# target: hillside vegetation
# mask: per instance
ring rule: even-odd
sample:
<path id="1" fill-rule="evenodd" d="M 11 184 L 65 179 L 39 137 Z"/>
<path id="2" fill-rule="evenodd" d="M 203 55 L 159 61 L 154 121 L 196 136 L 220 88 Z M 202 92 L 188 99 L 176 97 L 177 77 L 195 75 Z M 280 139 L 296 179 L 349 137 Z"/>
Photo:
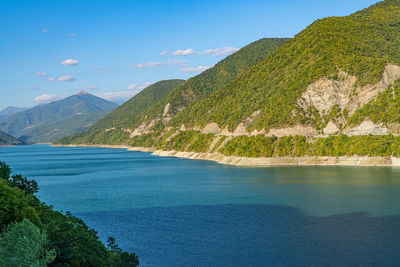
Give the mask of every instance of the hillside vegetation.
<path id="1" fill-rule="evenodd" d="M 211 68 L 185 82 L 181 83 L 170 90 L 168 94 L 162 95 L 152 103 L 143 98 L 147 95 L 147 91 L 153 90 L 157 83 L 147 88 L 95 125 L 84 133 L 61 140 L 57 143 L 84 143 L 88 144 L 93 143 L 102 143 L 109 144 L 128 141 L 129 135 L 121 129 L 134 129 L 145 123 L 156 122 L 151 125 L 152 130 L 163 128 L 163 122 L 165 123 L 186 106 L 188 106 L 205 97 L 209 94 L 218 90 L 231 81 L 245 72 L 252 66 L 264 58 L 280 45 L 289 40 L 285 38 L 265 38 L 252 43 L 244 47 L 237 52 L 227 57 Z M 163 117 L 166 105 L 169 104 L 169 109 Z M 104 132 L 105 130 L 116 127 L 113 131 Z M 161 81 L 160 84 L 165 84 L 165 81 Z"/>
<path id="2" fill-rule="evenodd" d="M 109 237 L 107 247 L 101 243 L 95 230 L 89 228 L 83 221 L 69 213 L 63 214 L 40 202 L 35 195 L 38 191 L 38 186 L 36 182 L 17 174 L 11 175 L 11 170 L 4 162 L 0 162 L 0 266 L 35 266 L 39 267 L 50 266 L 114 266 L 118 267 L 139 266 L 138 257 L 133 253 L 123 252 L 115 242 L 115 238 Z"/>
<path id="3" fill-rule="evenodd" d="M 82 132 L 86 130 L 90 127 L 113 111 L 115 109 L 110 109 L 112 110 L 98 111 L 88 114 L 81 114 L 75 115 L 65 120 L 47 125 L 40 126 L 36 127 L 20 136 L 19 139 L 27 143 L 51 143 L 61 138 Z"/>
<path id="4" fill-rule="evenodd" d="M 249 132 L 255 129 L 267 131 L 274 127 L 290 126 L 299 123 L 306 125 L 311 125 L 318 129 L 322 127 L 323 118 L 312 110 L 302 110 L 296 105 L 302 94 L 310 84 L 323 77 L 338 78 L 338 71 L 342 70 L 356 77 L 358 86 L 376 83 L 381 79 L 385 66 L 390 63 L 400 66 L 400 0 L 387 0 L 371 7 L 346 17 L 332 17 L 319 20 L 315 22 L 253 67 L 249 71 L 220 90 L 194 105 L 171 121 L 170 125 L 178 127 L 183 124 L 188 127 L 197 125 L 203 127 L 209 122 L 217 122 L 221 129 L 227 126 L 232 131 L 255 111 L 260 110 L 260 114 L 248 127 Z M 293 116 L 293 110 L 297 111 L 297 115 Z"/>
<path id="5" fill-rule="evenodd" d="M 134 127 L 146 125 L 146 130 L 132 136 L 121 128 L 108 132 L 102 131 L 94 138 L 86 138 L 86 132 L 78 137 L 62 140 L 58 143 L 120 144 L 164 150 L 203 152 L 218 152 L 228 155 L 252 157 L 342 156 L 349 155 L 372 156 L 399 156 L 399 137 L 391 135 L 400 133 L 400 67 L 400 0 L 387 0 L 345 17 L 330 17 L 316 21 L 301 32 L 269 52 L 262 59 L 234 78 L 228 79 L 216 89 L 210 89 L 207 77 L 208 73 L 214 73 L 215 78 L 223 76 L 217 66 L 185 82 L 146 111 L 145 115 Z M 335 125 L 330 133 L 328 124 Z M 373 128 L 363 128 L 362 122 Z M 192 87 L 193 81 L 201 81 Z M 303 134 L 301 129 L 309 129 Z M 329 105 L 324 102 L 332 101 Z"/>
<path id="6" fill-rule="evenodd" d="M 21 136 L 30 131 L 36 127 L 50 124 L 68 119 L 75 115 L 82 114 L 89 114 L 94 112 L 114 109 L 119 106 L 114 103 L 95 96 L 85 92 L 81 92 L 81 93 L 73 95 L 64 99 L 46 104 L 37 106 L 23 111 L 11 116 L 0 122 L 0 130 L 17 137 Z"/>
<path id="7" fill-rule="evenodd" d="M 7 134 L 2 131 L 0 131 L 0 146 L 18 145 L 22 145 L 25 144 L 24 142 L 14 137 Z"/>

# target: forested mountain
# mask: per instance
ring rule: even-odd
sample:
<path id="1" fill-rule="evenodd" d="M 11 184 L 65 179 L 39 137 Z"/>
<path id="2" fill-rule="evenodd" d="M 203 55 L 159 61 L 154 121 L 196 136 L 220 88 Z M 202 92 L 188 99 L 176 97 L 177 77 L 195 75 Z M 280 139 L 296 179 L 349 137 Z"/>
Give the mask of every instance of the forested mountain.
<path id="1" fill-rule="evenodd" d="M 1 110 L 0 111 L 0 120 L 2 120 L 17 113 L 25 110 L 29 108 L 23 108 L 11 106 L 5 108 Z"/>
<path id="2" fill-rule="evenodd" d="M 118 105 L 112 102 L 110 102 L 85 92 L 81 92 L 61 100 L 42 105 L 36 106 L 27 110 L 18 113 L 0 121 L 0 130 L 1 130 L 11 135 L 19 137 L 26 134 L 32 137 L 32 130 L 37 129 L 35 128 L 46 126 L 72 118 L 73 116 L 90 114 L 96 112 L 115 109 Z M 79 125 L 78 129 L 84 127 L 84 125 Z M 55 130 L 49 128 L 49 132 Z"/>
<path id="3" fill-rule="evenodd" d="M 284 38 L 266 38 L 252 43 L 244 47 L 237 52 L 227 57 L 218 63 L 213 67 L 190 79 L 176 87 L 167 94 L 162 96 L 150 105 L 138 105 L 142 102 L 140 93 L 86 132 L 80 135 L 68 138 L 70 140 L 75 139 L 79 142 L 86 143 L 118 142 L 117 140 L 125 141 L 129 132 L 122 129 L 128 129 L 133 132 L 136 128 L 136 134 L 140 134 L 144 132 L 150 131 L 154 128 L 162 127 L 181 110 L 190 105 L 203 98 L 209 94 L 218 90 L 232 80 L 245 72 L 252 66 L 274 50 L 274 49 L 288 40 Z M 135 105 L 140 113 L 135 112 L 127 113 L 123 110 Z M 116 128 L 115 130 L 105 132 L 106 129 Z"/>
<path id="4" fill-rule="evenodd" d="M 35 127 L 18 138 L 27 143 L 33 144 L 44 143 L 51 143 L 61 138 L 82 132 L 86 130 L 90 127 L 113 111 L 115 109 L 110 109 L 112 110 L 98 111 L 88 114 L 81 114 L 75 115 L 65 120 L 46 125 Z"/>
<path id="5" fill-rule="evenodd" d="M 26 178 L 19 174 L 12 174 L 11 169 L 4 162 L 0 162 L 0 266 L 126 266 L 132 267 L 140 265 L 136 254 L 122 251 L 115 242 L 115 238 L 109 237 L 107 247 L 100 241 L 95 230 L 91 229 L 80 219 L 73 216 L 68 212 L 64 214 L 41 202 L 35 195 L 39 190 L 37 182 Z"/>
<path id="6" fill-rule="evenodd" d="M 389 134 L 400 134 L 400 16 L 400 0 L 387 0 L 345 17 L 330 17 L 316 21 L 293 38 L 281 45 L 240 75 L 231 80 L 227 79 L 221 88 L 208 87 L 206 83 L 195 83 L 200 86 L 194 90 L 188 85 L 191 80 L 200 79 L 200 75 L 185 82 L 147 111 L 140 124 L 134 124 L 131 135 L 118 128 L 113 131 L 114 136 L 118 134 L 119 138 L 108 139 L 109 134 L 103 132 L 103 138 L 91 139 L 84 136 L 62 140 L 59 142 L 112 143 L 122 143 L 134 146 L 152 147 L 157 149 L 204 152 L 218 152 L 228 155 L 255 157 L 262 156 L 269 157 L 326 155 L 330 156 L 347 155 L 378 155 L 382 156 L 399 155 L 400 147 L 399 139 Z"/>
<path id="7" fill-rule="evenodd" d="M 24 143 L 24 142 L 3 132 L 4 131 L 0 131 L 0 146 L 17 145 L 23 145 Z"/>

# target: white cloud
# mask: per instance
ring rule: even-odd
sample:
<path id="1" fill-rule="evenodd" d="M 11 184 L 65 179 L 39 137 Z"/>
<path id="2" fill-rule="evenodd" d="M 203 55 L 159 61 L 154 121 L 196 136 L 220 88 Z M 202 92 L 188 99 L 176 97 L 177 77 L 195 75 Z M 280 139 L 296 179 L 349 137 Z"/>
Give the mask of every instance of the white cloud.
<path id="1" fill-rule="evenodd" d="M 235 52 L 239 50 L 240 49 L 233 47 L 230 46 L 226 47 L 213 49 L 209 49 L 202 52 L 200 54 L 204 55 L 208 55 L 210 54 L 214 56 L 224 56 Z"/>
<path id="2" fill-rule="evenodd" d="M 149 68 L 163 65 L 166 63 L 162 62 L 148 62 L 144 63 L 140 63 L 135 66 L 137 68 Z"/>
<path id="3" fill-rule="evenodd" d="M 187 60 L 166 60 L 168 61 L 155 62 L 151 62 L 141 63 L 136 65 L 135 68 L 150 68 L 165 65 L 169 65 L 167 64 L 174 65 L 180 65 L 185 66 L 189 63 L 188 62 Z"/>
<path id="4" fill-rule="evenodd" d="M 76 80 L 76 79 L 71 76 L 67 75 L 63 76 L 62 76 L 58 78 L 58 81 L 63 82 L 72 82 Z"/>
<path id="5" fill-rule="evenodd" d="M 60 63 L 66 66 L 74 66 L 78 64 L 78 60 L 72 59 L 67 59 L 63 61 Z"/>
<path id="6" fill-rule="evenodd" d="M 141 90 L 155 83 L 153 82 L 145 82 L 145 83 L 141 85 L 137 84 L 131 84 L 125 89 L 130 90 Z"/>
<path id="7" fill-rule="evenodd" d="M 131 85 L 127 85 L 129 86 L 125 89 L 129 90 L 133 90 L 137 89 L 138 85 L 139 84 L 129 84 Z"/>
<path id="8" fill-rule="evenodd" d="M 112 92 L 108 92 L 104 93 L 96 94 L 97 96 L 107 100 L 115 102 L 120 103 L 124 102 L 138 93 L 138 91 L 134 90 L 130 91 L 126 91 Z"/>
<path id="9" fill-rule="evenodd" d="M 168 53 L 168 51 L 164 51 L 159 54 L 162 56 L 166 56 Z"/>
<path id="10" fill-rule="evenodd" d="M 68 36 L 70 37 L 74 37 L 78 34 L 74 33 L 69 33 Z"/>
<path id="11" fill-rule="evenodd" d="M 195 67 L 181 68 L 180 71 L 183 72 L 189 72 L 191 73 L 202 72 L 210 68 L 209 66 L 197 66 L 199 67 Z"/>
<path id="12" fill-rule="evenodd" d="M 79 91 L 86 90 L 93 90 L 99 88 L 98 86 L 92 85 L 91 86 L 79 87 L 77 87 L 77 90 L 81 90 Z"/>
<path id="13" fill-rule="evenodd" d="M 54 77 L 50 77 L 46 80 L 51 81 L 55 81 L 55 78 Z"/>
<path id="14" fill-rule="evenodd" d="M 42 28 L 42 33 L 47 33 L 48 31 L 47 27 L 46 29 L 45 27 L 43 30 Z"/>
<path id="15" fill-rule="evenodd" d="M 194 54 L 196 52 L 192 49 L 186 49 L 184 50 L 177 50 L 172 53 L 172 55 L 177 56 L 185 56 Z"/>
<path id="16" fill-rule="evenodd" d="M 48 74 L 45 72 L 38 72 L 37 75 L 42 77 L 46 77 Z"/>
<path id="17" fill-rule="evenodd" d="M 185 56 L 194 54 L 203 55 L 223 56 L 233 53 L 239 50 L 240 49 L 231 46 L 227 46 L 227 47 L 216 48 L 214 49 L 210 49 L 200 52 L 196 51 L 192 49 L 180 50 L 176 50 L 176 51 L 172 53 L 172 55 L 177 56 Z"/>
<path id="18" fill-rule="evenodd" d="M 29 90 L 33 90 L 38 89 L 41 87 L 37 86 L 33 86 L 25 89 Z"/>
<path id="19" fill-rule="evenodd" d="M 145 83 L 139 86 L 138 85 L 138 89 L 142 89 L 141 90 L 146 88 L 151 85 L 155 83 L 156 82 L 145 82 Z"/>
<path id="20" fill-rule="evenodd" d="M 38 103 L 45 103 L 53 101 L 59 98 L 58 96 L 54 95 L 47 94 L 43 94 L 41 95 L 40 95 L 34 98 L 34 101 Z"/>

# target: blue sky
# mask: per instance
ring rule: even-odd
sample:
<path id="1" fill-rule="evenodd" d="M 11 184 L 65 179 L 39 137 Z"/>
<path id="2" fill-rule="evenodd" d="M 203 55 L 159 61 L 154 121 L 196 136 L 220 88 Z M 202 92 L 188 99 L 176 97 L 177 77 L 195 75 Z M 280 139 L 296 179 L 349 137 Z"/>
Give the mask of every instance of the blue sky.
<path id="1" fill-rule="evenodd" d="M 0 109 L 10 105 L 19 106 L 31 106 L 73 94 L 83 89 L 89 92 L 120 103 L 141 90 L 150 83 L 165 79 L 178 78 L 186 79 L 213 65 L 235 50 L 263 37 L 292 37 L 315 20 L 323 17 L 347 15 L 377 2 L 372 0 L 282 0 L 278 1 L 262 0 L 197 1 L 115 0 L 0 0 L 0 93 Z"/>

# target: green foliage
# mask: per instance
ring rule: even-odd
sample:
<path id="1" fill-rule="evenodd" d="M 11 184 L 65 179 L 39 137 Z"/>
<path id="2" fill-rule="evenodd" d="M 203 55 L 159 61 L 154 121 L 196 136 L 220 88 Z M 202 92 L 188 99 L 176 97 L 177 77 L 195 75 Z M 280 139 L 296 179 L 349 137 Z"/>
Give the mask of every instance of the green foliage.
<path id="1" fill-rule="evenodd" d="M 259 135 L 250 137 L 244 136 L 235 137 L 228 142 L 220 151 L 223 155 L 232 156 L 255 157 L 291 157 L 314 156 L 331 156 L 335 157 L 342 156 L 365 156 L 376 157 L 400 156 L 400 137 L 395 137 L 391 135 L 385 136 L 349 136 L 341 135 L 322 138 L 312 138 L 309 140 L 303 136 L 267 137 Z"/>
<path id="2" fill-rule="evenodd" d="M 308 85 L 323 77 L 336 77 L 339 69 L 358 77 L 357 84 L 362 85 L 375 83 L 381 79 L 384 68 L 387 63 L 400 64 L 400 34 L 398 26 L 400 19 L 400 2 L 392 0 L 382 2 L 362 11 L 346 17 L 332 17 L 319 20 L 315 22 L 288 42 L 280 46 L 271 54 L 251 68 L 245 73 L 219 90 L 180 113 L 174 120 L 186 126 L 204 126 L 210 122 L 216 122 L 222 128 L 228 126 L 231 131 L 255 111 L 260 110 L 261 114 L 252 123 L 247 130 L 251 131 L 255 129 L 268 131 L 270 128 L 288 126 L 298 123 L 308 124 L 320 129 L 322 125 L 318 114 L 313 114 L 311 109 L 309 115 L 315 118 L 310 121 L 303 115 L 293 116 L 292 111 L 296 109 L 296 103 Z"/>
<path id="3" fill-rule="evenodd" d="M 5 162 L 0 162 L 0 179 L 3 179 L 8 180 L 11 174 L 11 170 L 8 165 L 7 166 Z"/>
<path id="4" fill-rule="evenodd" d="M 169 103 L 173 115 L 178 114 L 182 107 L 187 107 L 206 97 L 222 88 L 227 84 L 244 73 L 258 62 L 262 60 L 279 46 L 290 39 L 284 38 L 264 38 L 250 44 L 216 64 L 215 66 L 190 79 L 175 89 L 169 94 L 146 112 L 147 117 L 146 120 L 149 121 L 158 117 L 163 114 L 164 107 Z M 169 125 L 179 127 L 183 123 L 179 115 L 171 121 Z M 186 114 L 186 109 L 180 113 Z"/>
<path id="5" fill-rule="evenodd" d="M 25 144 L 24 142 L 12 136 L 11 136 L 0 130 L 0 146 L 15 145 L 21 145 Z"/>
<path id="6" fill-rule="evenodd" d="M 227 57 L 212 68 L 184 82 L 180 80 L 162 81 L 147 88 L 120 107 L 108 116 L 101 120 L 83 134 L 80 134 L 59 140 L 56 144 L 110 144 L 109 136 L 102 133 L 107 129 L 114 128 L 124 128 L 135 129 L 144 122 L 149 123 L 154 120 L 159 120 L 163 116 L 165 105 L 170 104 L 169 114 L 173 116 L 179 112 L 183 107 L 191 105 L 197 101 L 218 90 L 231 81 L 245 72 L 252 66 L 261 60 L 267 55 L 271 53 L 274 49 L 288 40 L 284 38 L 273 38 L 271 39 L 262 39 L 251 44 L 241 49 L 237 52 Z M 151 127 L 154 132 L 161 132 L 164 128 L 164 124 L 160 121 Z M 135 137 L 131 142 L 138 146 L 148 146 L 143 144 L 138 144 L 139 139 Z M 179 118 L 173 123 L 170 124 L 179 125 Z M 148 144 L 152 139 L 144 138 Z M 97 139 L 97 134 L 103 137 Z M 155 92 L 162 92 L 162 94 L 155 94 Z M 126 139 L 121 143 L 126 143 Z"/>
<path id="7" fill-rule="evenodd" d="M 19 174 L 12 176 L 10 182 L 12 186 L 17 187 L 23 191 L 27 194 L 31 194 L 32 195 L 38 192 L 39 189 L 38 186 L 37 182 L 34 180 L 29 180 L 25 177 Z"/>
<path id="8" fill-rule="evenodd" d="M 122 251 L 117 244 L 115 238 L 111 237 L 109 237 L 107 241 L 107 246 L 109 249 L 111 261 L 110 259 L 110 266 L 115 267 L 135 266 L 139 266 L 139 261 L 136 255 L 134 254 L 129 254 L 125 252 Z"/>
<path id="9" fill-rule="evenodd" d="M 386 125 L 393 123 L 400 123 L 400 80 L 397 80 L 393 85 L 388 87 L 385 91 L 379 94 L 377 98 L 372 100 L 361 108 L 357 110 L 353 116 L 348 120 L 347 124 L 350 126 L 354 126 L 359 124 L 366 119 L 369 119 L 376 123 L 382 123 Z"/>
<path id="10" fill-rule="evenodd" d="M 179 80 L 167 80 L 158 82 L 146 88 L 119 107 L 113 112 L 99 121 L 83 134 L 78 134 L 64 138 L 54 143 L 57 144 L 69 144 L 73 143 L 86 144 L 117 144 L 119 139 L 121 144 L 128 141 L 128 136 L 122 132 L 110 132 L 105 130 L 110 129 L 134 129 L 139 126 L 144 115 L 145 110 L 158 101 L 179 85 L 185 81 L 183 80 Z"/>
<path id="11" fill-rule="evenodd" d="M 95 231 L 91 229 L 80 219 L 67 212 L 65 215 L 40 202 L 33 194 L 37 191 L 37 186 L 36 182 L 28 180 L 20 175 L 13 175 L 10 179 L 11 171 L 5 163 L 0 163 L 0 232 L 9 231 L 18 234 L 20 230 L 15 230 L 11 231 L 12 224 L 22 222 L 23 227 L 27 228 L 28 234 L 23 235 L 27 238 L 17 239 L 22 236 L 14 234 L 10 235 L 19 245 L 25 242 L 25 246 L 15 250 L 15 254 L 9 254 L 10 259 L 4 257 L 4 260 L 11 261 L 15 260 L 14 256 L 19 256 L 22 251 L 27 251 L 26 256 L 29 258 L 35 256 L 39 263 L 44 262 L 51 258 L 53 261 L 48 266 L 138 266 L 138 259 L 134 253 L 126 253 L 121 250 L 107 249 L 100 241 Z M 2 254 L 12 246 L 10 238 L 2 238 L 0 242 L 0 259 Z M 43 266 L 37 265 L 33 259 L 31 265 L 26 265 L 21 261 L 19 266 Z M 54 249 L 55 253 L 44 253 L 49 248 Z M 31 221 L 40 231 L 30 225 Z M 40 251 L 40 257 L 33 253 Z M 47 235 L 47 239 L 42 238 L 45 232 Z M 18 228 L 15 229 L 20 229 L 20 224 L 15 224 Z M 15 266 L 7 264 L 3 266 Z M 45 250 L 40 249 L 45 246 Z"/>
<path id="12" fill-rule="evenodd" d="M 28 220 L 25 217 L 22 222 L 11 224 L 8 228 L 2 235 L 0 239 L 0 266 L 17 267 L 21 266 L 40 267 L 46 266 L 52 262 L 56 258 L 55 249 L 48 249 L 49 240 L 46 233 L 39 231 L 41 230 Z"/>
<path id="13" fill-rule="evenodd" d="M 114 109 L 103 111 L 98 111 L 88 114 L 81 114 L 75 115 L 65 120 L 47 125 L 40 126 L 36 127 L 20 136 L 19 139 L 27 143 L 51 143 L 61 138 L 82 132 L 86 130 L 98 121 L 113 111 Z"/>
<path id="14" fill-rule="evenodd" d="M 18 137 L 28 133 L 36 126 L 42 126 L 51 124 L 69 119 L 77 114 L 81 114 L 83 115 L 95 112 L 108 110 L 116 108 L 118 105 L 112 102 L 107 101 L 103 99 L 87 93 L 82 93 L 80 94 L 73 95 L 64 99 L 43 105 L 39 105 L 23 111 L 9 117 L 0 122 L 0 129 L 14 136 Z"/>

